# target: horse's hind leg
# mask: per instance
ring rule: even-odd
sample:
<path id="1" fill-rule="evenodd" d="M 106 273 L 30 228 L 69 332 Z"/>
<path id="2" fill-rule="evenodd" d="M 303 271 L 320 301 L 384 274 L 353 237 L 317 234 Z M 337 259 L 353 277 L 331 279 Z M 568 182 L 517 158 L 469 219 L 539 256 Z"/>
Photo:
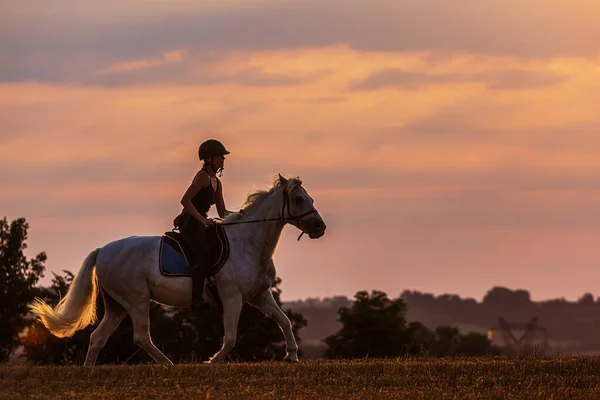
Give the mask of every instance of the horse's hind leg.
<path id="1" fill-rule="evenodd" d="M 91 366 L 95 365 L 99 353 L 106 343 L 111 334 L 114 332 L 126 314 L 126 310 L 106 293 L 105 291 L 101 289 L 105 309 L 103 318 L 99 325 L 90 336 L 90 343 L 84 366 Z"/>
<path id="2" fill-rule="evenodd" d="M 143 349 L 157 362 L 164 365 L 171 365 L 173 364 L 152 342 L 149 330 L 149 303 L 145 301 L 145 304 L 139 305 L 129 311 L 132 319 L 134 331 L 134 343 Z"/>

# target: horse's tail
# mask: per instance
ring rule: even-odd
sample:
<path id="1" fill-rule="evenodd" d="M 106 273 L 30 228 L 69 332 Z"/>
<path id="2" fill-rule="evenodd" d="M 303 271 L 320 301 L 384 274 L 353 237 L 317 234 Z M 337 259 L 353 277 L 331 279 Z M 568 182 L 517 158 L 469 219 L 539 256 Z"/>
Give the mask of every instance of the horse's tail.
<path id="1" fill-rule="evenodd" d="M 39 317 L 45 327 L 54 335 L 58 337 L 70 337 L 77 331 L 97 321 L 96 310 L 96 300 L 98 288 L 97 278 L 95 273 L 96 259 L 101 248 L 97 248 L 88 255 L 84 261 L 79 271 L 73 280 L 65 297 L 61 299 L 54 309 L 43 301 L 42 299 L 36 298 L 28 308 Z"/>

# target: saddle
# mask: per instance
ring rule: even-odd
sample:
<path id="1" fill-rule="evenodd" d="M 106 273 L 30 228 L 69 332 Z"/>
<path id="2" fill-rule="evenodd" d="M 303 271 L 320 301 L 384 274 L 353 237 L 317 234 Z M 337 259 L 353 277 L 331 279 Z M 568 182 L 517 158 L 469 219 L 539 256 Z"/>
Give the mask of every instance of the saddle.
<path id="1" fill-rule="evenodd" d="M 192 277 L 191 268 L 195 261 L 194 256 L 188 244 L 179 232 L 169 231 L 164 234 L 161 238 L 159 253 L 159 265 L 160 271 L 164 276 L 188 277 Z M 206 228 L 207 237 L 210 253 L 210 258 L 208 276 L 211 276 L 220 271 L 228 257 L 229 253 L 229 243 L 223 228 L 218 223 Z"/>

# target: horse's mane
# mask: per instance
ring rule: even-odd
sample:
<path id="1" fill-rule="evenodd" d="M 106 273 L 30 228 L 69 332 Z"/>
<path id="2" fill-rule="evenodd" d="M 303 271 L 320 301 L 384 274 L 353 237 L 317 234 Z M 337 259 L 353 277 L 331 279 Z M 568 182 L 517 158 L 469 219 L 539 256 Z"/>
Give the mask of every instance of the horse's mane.
<path id="1" fill-rule="evenodd" d="M 292 191 L 303 183 L 299 177 L 287 179 L 278 174 L 273 180 L 273 186 L 268 190 L 257 190 L 248 194 L 245 201 L 242 205 L 242 209 L 246 212 L 251 212 L 261 201 L 263 199 L 278 189 L 283 188 L 288 193 Z M 234 213 L 226 218 L 227 222 L 234 222 L 242 218 L 242 214 L 238 213 Z"/>

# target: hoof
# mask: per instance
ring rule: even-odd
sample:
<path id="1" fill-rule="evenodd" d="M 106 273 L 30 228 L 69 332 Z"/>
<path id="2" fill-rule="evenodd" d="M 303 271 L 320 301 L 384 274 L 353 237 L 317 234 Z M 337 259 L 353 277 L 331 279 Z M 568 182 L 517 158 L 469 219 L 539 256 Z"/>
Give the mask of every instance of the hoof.
<path id="1" fill-rule="evenodd" d="M 298 358 L 292 358 L 287 356 L 284 358 L 284 362 L 289 363 L 297 363 L 299 362 Z"/>

